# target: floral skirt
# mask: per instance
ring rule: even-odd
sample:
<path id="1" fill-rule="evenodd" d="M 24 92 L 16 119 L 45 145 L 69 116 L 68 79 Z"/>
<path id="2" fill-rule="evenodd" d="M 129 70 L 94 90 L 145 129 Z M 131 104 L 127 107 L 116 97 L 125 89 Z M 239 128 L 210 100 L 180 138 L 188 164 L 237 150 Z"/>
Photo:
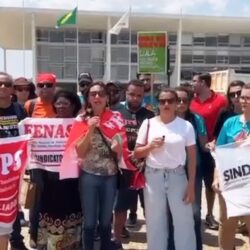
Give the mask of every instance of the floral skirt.
<path id="1" fill-rule="evenodd" d="M 42 203 L 39 222 L 37 245 L 37 250 L 78 250 L 82 249 L 81 244 L 82 221 L 82 217 L 80 199 L 78 188 L 78 180 L 72 179 L 74 180 L 63 180 L 62 181 L 56 180 L 46 180 L 45 187 L 42 196 Z"/>

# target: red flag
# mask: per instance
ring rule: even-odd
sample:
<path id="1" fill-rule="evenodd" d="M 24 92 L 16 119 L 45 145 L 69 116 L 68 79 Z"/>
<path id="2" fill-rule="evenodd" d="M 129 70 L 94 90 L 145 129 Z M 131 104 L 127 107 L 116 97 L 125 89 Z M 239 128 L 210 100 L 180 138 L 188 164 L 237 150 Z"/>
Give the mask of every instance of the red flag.
<path id="1" fill-rule="evenodd" d="M 25 167 L 27 158 L 27 143 L 30 138 L 29 135 L 0 139 L 0 188 L 0 227 L 11 227 L 16 217 L 18 209 L 18 201 L 20 178 L 23 171 Z"/>
<path id="2" fill-rule="evenodd" d="M 129 151 L 127 145 L 127 139 L 126 132 L 123 119 L 119 112 L 114 112 L 107 109 L 100 118 L 100 129 L 103 134 L 107 140 L 111 142 L 113 138 L 119 134 L 122 139 L 123 149 L 123 153 L 118 166 L 124 169 L 136 170 L 135 166 L 134 166 L 129 159 Z M 75 146 L 77 141 L 88 132 L 89 127 L 86 120 L 82 121 L 76 121 L 73 125 L 70 133 L 69 138 L 61 165 L 60 170 L 60 179 L 75 178 L 79 177 L 79 160 L 76 153 Z"/>

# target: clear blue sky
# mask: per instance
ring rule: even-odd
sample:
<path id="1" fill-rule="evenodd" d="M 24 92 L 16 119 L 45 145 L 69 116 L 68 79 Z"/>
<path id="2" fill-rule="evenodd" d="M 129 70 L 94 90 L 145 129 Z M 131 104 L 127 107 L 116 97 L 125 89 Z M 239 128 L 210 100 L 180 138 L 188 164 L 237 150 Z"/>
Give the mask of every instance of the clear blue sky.
<path id="1" fill-rule="evenodd" d="M 177 0 L 173 1 L 165 0 L 77 0 L 36 0 L 0 0 L 0 7 L 21 7 L 24 5 L 25 7 L 44 8 L 67 9 L 73 9 L 78 1 L 78 8 L 84 10 L 89 10 L 124 11 L 128 9 L 129 5 L 132 7 L 132 11 L 139 12 L 172 13 L 180 13 L 180 9 L 185 14 L 209 15 L 230 16 L 250 16 L 250 0 Z M 7 71 L 15 77 L 25 74 L 24 73 L 23 67 L 19 66 L 23 64 L 23 52 L 13 51 L 7 51 Z M 26 51 L 25 56 L 26 67 L 25 73 L 26 77 L 31 77 L 32 61 L 31 53 Z M 3 70 L 3 54 L 0 48 L 0 70 Z"/>

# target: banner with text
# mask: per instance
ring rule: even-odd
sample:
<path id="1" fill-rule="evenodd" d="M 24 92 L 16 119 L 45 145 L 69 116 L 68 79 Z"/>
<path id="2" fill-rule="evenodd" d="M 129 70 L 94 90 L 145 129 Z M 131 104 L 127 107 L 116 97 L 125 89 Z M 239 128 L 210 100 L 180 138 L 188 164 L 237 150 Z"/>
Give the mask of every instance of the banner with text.
<path id="1" fill-rule="evenodd" d="M 15 220 L 17 214 L 18 208 L 18 199 L 20 183 L 20 178 L 24 169 L 26 165 L 27 155 L 27 149 L 28 141 L 30 138 L 29 135 L 22 136 L 0 139 L 0 194 L 0 228 L 10 228 Z"/>
<path id="2" fill-rule="evenodd" d="M 220 178 L 220 185 L 222 192 L 222 194 L 225 200 L 227 208 L 227 213 L 228 217 L 242 216 L 246 215 L 250 215 L 250 156 L 250 143 L 249 138 L 247 141 L 239 142 L 222 146 L 217 147 L 215 153 L 216 165 L 218 169 Z"/>
<path id="3" fill-rule="evenodd" d="M 167 68 L 167 52 L 166 48 L 167 44 L 167 37 L 166 32 L 138 32 L 138 67 L 138 72 L 141 73 L 164 73 L 165 75 Z"/>
<path id="4" fill-rule="evenodd" d="M 29 169 L 41 169 L 53 172 L 59 172 L 59 168 L 62 160 L 65 149 L 65 147 L 74 119 L 68 118 L 63 119 L 59 118 L 27 118 L 20 122 L 19 125 L 20 133 L 25 134 L 31 134 L 32 138 L 32 141 L 30 145 L 29 158 L 28 165 Z"/>

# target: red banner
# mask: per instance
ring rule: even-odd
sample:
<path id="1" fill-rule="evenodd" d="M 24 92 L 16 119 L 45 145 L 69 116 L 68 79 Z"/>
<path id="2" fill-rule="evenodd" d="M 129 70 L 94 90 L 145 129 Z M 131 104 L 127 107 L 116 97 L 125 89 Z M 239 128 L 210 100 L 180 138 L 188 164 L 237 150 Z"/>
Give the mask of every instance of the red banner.
<path id="1" fill-rule="evenodd" d="M 18 200 L 20 181 L 20 177 L 25 167 L 27 158 L 27 147 L 28 141 L 31 137 L 28 135 L 16 137 L 0 139 L 0 188 L 0 227 L 7 227 L 11 226 L 15 219 L 17 214 L 18 208 Z"/>
<path id="2" fill-rule="evenodd" d="M 122 156 L 119 162 L 119 168 L 126 169 L 134 171 L 136 170 L 135 166 L 133 165 L 129 158 L 129 151 L 127 145 L 127 140 L 126 131 L 124 125 L 124 121 L 120 113 L 107 110 L 103 114 L 100 118 L 101 122 L 99 123 L 101 124 L 99 128 L 107 140 L 112 140 L 118 133 L 122 139 L 123 151 Z M 76 121 L 73 125 L 71 130 L 62 161 L 60 169 L 60 179 L 75 178 L 79 177 L 79 160 L 76 153 L 75 148 L 76 141 L 77 141 L 88 132 L 89 127 L 88 126 L 87 121 Z"/>

